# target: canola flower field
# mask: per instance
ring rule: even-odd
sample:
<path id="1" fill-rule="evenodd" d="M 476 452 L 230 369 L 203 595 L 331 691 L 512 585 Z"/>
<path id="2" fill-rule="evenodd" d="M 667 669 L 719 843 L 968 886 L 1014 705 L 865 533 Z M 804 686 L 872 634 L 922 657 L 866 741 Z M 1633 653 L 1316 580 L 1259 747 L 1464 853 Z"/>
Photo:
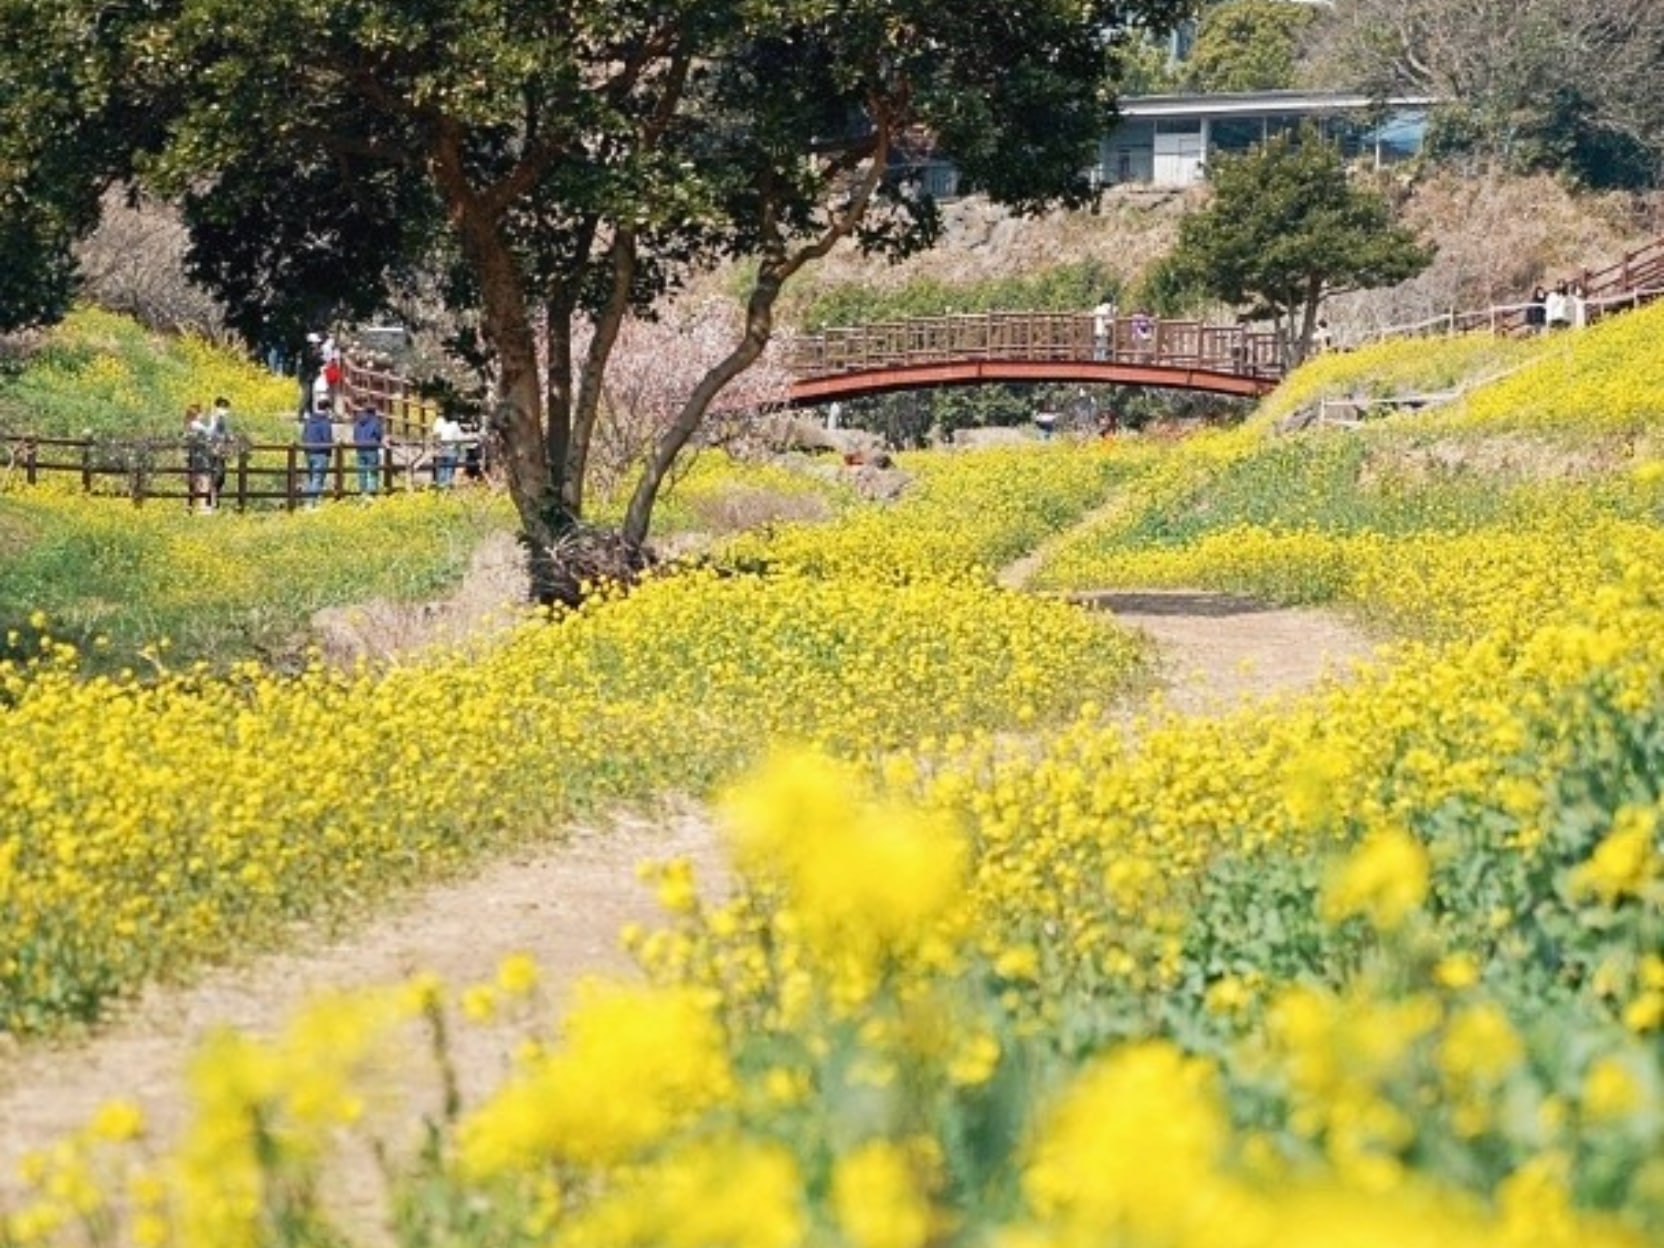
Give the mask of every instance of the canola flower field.
<path id="1" fill-rule="evenodd" d="M 725 577 L 701 571 L 661 579 L 626 597 L 601 596 L 553 626 L 534 622 L 493 652 L 441 655 L 383 671 L 278 673 L 246 660 L 221 673 L 193 663 L 160 679 L 129 669 L 89 677 L 73 643 L 52 638 L 49 619 L 10 645 L 33 653 L 0 664 L 0 1027 L 28 1032 L 98 1015 L 106 1000 L 291 919 L 329 910 L 332 895 L 370 890 L 451 867 L 478 848 L 541 832 L 598 801 L 707 789 L 778 739 L 793 738 L 863 757 L 918 740 L 1070 713 L 1084 697 L 1113 695 L 1138 663 L 1138 648 L 1123 631 L 1058 603 L 1001 592 L 970 570 L 978 546 L 997 556 L 1013 533 L 1037 535 L 1060 508 L 1078 514 L 1102 494 L 1104 459 L 1028 455 L 928 469 L 914 498 L 885 517 L 894 547 L 936 573 L 898 586 L 817 574 L 783 559 L 774 574 Z M 273 548 L 275 560 L 324 556 L 328 544 L 452 506 L 446 501 L 390 500 L 372 509 L 339 508 L 292 519 L 299 554 Z M 219 516 L 253 576 L 274 539 L 273 518 Z M 185 517 L 148 522 L 187 533 L 167 547 L 173 561 L 211 550 Z M 980 499 L 976 523 L 947 525 L 942 509 L 957 496 Z M 110 525 L 134 523 L 126 504 L 75 498 L 63 506 L 111 509 Z"/>
<path id="2" fill-rule="evenodd" d="M 620 796 L 638 776 L 695 789 L 715 785 L 741 884 L 729 898 L 702 897 L 683 863 L 656 872 L 665 927 L 627 933 L 645 980 L 592 987 L 555 1033 L 540 1024 L 539 969 L 518 956 L 482 985 L 413 982 L 316 1006 L 269 1043 L 228 1035 L 198 1055 L 185 1137 L 148 1147 L 141 1114 L 120 1101 L 29 1164 L 32 1195 L 0 1220 L 0 1243 L 323 1244 L 350 1242 L 320 1194 L 335 1150 L 384 1129 L 378 1081 L 399 1054 L 444 1067 L 447 1030 L 497 1011 L 521 1011 L 529 1034 L 515 1067 L 482 1103 L 447 1107 L 391 1188 L 388 1234 L 407 1245 L 1051 1246 L 1647 1245 L 1664 1238 L 1664 470 L 1655 455 L 1664 385 L 1648 371 L 1664 308 L 1519 348 L 1510 373 L 1448 409 L 1363 430 L 1274 439 L 1260 423 L 1183 442 L 917 460 L 924 486 L 904 504 L 737 542 L 750 576 L 667 579 L 476 656 L 436 656 L 420 674 L 186 677 L 157 686 L 79 678 L 52 648 L 6 676 L 7 778 L 52 768 L 0 806 L 0 920 L 35 922 L 55 967 L 116 969 L 104 993 L 167 967 L 121 964 L 123 941 L 88 942 L 104 921 L 144 923 L 148 946 L 185 962 L 245 933 L 232 917 L 251 907 L 279 917 L 319 892 L 324 863 L 352 862 L 370 879 L 433 868 L 558 810 L 551 795 Z M 990 589 L 989 568 L 1104 502 L 1095 520 L 1049 548 L 1040 582 L 1057 589 L 1180 583 L 1343 607 L 1397 639 L 1378 664 L 1309 695 L 1204 719 L 1121 723 L 1108 708 L 1138 658 L 1130 641 L 1062 602 Z M 460 738 L 490 725 L 545 744 L 454 782 L 435 805 L 397 769 L 344 779 L 351 815 L 313 792 L 218 787 L 198 822 L 146 859 L 212 864 L 180 879 L 180 901 L 120 893 L 149 824 L 133 809 L 204 811 L 158 779 L 199 754 L 277 768 L 286 743 L 375 723 L 409 705 L 393 758 L 441 714 Z M 179 752 L 121 793 L 99 789 L 100 758 L 122 756 L 143 744 Z M 1342 386 L 1346 368 L 1416 369 L 1381 348 L 1313 364 Z M 39 1016 L 43 982 L 14 974 L 4 985 Z M 54 927 L 94 887 L 100 902 Z"/>

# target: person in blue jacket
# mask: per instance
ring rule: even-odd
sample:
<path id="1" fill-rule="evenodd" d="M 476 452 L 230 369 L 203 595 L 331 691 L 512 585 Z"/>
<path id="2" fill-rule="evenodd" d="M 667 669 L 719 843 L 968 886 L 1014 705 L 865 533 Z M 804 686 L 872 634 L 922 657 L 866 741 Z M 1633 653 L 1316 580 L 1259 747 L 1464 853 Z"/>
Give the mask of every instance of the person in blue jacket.
<path id="1" fill-rule="evenodd" d="M 333 449 L 334 435 L 331 413 L 326 403 L 313 406 L 302 423 L 300 437 L 300 445 L 305 457 L 306 473 L 303 491 L 310 507 L 316 507 L 322 495 Z"/>
<path id="2" fill-rule="evenodd" d="M 385 432 L 383 418 L 374 406 L 366 404 L 360 408 L 352 426 L 352 433 L 356 456 L 360 495 L 373 496 L 378 492 L 381 474 L 383 445 Z"/>

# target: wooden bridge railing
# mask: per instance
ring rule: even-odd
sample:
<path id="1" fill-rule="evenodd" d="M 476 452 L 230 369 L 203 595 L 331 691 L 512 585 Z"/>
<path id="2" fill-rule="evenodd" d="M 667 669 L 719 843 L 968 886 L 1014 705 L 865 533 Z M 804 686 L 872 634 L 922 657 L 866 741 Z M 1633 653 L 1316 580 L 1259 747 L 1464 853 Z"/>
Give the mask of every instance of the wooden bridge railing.
<path id="1" fill-rule="evenodd" d="M 349 413 L 366 404 L 373 406 L 381 413 L 391 436 L 409 440 L 424 439 L 431 435 L 434 420 L 439 413 L 439 405 L 414 393 L 403 375 L 356 362 L 349 356 L 342 359 L 341 398 Z"/>
<path id="2" fill-rule="evenodd" d="M 129 442 L 25 436 L 0 436 L 0 485 L 13 478 L 31 486 L 52 479 L 76 482 L 81 492 L 130 498 L 136 506 L 151 500 L 173 500 L 194 509 L 213 500 L 202 469 L 193 467 L 184 442 L 138 441 Z M 313 491 L 306 448 L 296 443 L 241 443 L 231 448 L 224 460 L 224 480 L 218 495 L 220 504 L 240 511 L 263 506 L 292 510 L 315 499 L 415 491 L 440 485 L 432 443 L 393 441 L 379 448 L 371 491 L 361 490 L 356 448 L 351 442 L 332 442 L 321 484 Z"/>
<path id="3" fill-rule="evenodd" d="M 934 364 L 992 361 L 1102 363 L 1217 372 L 1230 375 L 1274 379 L 1283 375 L 1285 354 L 1278 334 L 1245 326 L 1133 316 L 1114 317 L 1102 342 L 1095 333 L 1095 317 L 1089 313 L 1036 313 L 1014 312 L 932 317 L 829 330 L 795 339 L 787 348 L 786 370 L 797 379 Z"/>

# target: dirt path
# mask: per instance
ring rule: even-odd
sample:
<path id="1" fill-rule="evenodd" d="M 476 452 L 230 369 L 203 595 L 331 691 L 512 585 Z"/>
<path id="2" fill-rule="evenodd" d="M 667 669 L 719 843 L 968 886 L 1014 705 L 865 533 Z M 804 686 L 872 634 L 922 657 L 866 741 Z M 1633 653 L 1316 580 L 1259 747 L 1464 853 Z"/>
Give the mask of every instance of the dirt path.
<path id="1" fill-rule="evenodd" d="M 1327 673 L 1341 674 L 1352 662 L 1372 658 L 1374 643 L 1356 628 L 1332 612 L 1270 606 L 1234 596 L 1189 590 L 1160 590 L 1079 595 L 1076 600 L 1113 613 L 1119 623 L 1149 635 L 1159 654 L 1158 673 L 1165 705 L 1180 713 L 1199 714 L 1218 710 L 1243 698 L 1296 693 L 1312 686 Z"/>
<path id="2" fill-rule="evenodd" d="M 90 1040 L 0 1052 L 0 1208 L 14 1188 L 17 1162 L 24 1152 L 79 1128 L 102 1103 L 119 1096 L 140 1103 L 159 1138 L 170 1136 L 183 1119 L 185 1061 L 209 1033 L 228 1026 L 256 1035 L 273 1035 L 308 997 L 319 991 L 394 984 L 418 971 L 431 971 L 456 988 L 491 979 L 505 955 L 528 951 L 543 967 L 548 995 L 555 1009 L 583 973 L 628 970 L 617 937 L 626 923 L 654 918 L 652 894 L 633 873 L 639 860 L 687 856 L 703 881 L 721 882 L 723 867 L 715 835 L 704 813 L 681 809 L 655 819 L 637 816 L 493 863 L 471 878 L 418 891 L 344 936 L 308 950 L 259 957 L 245 964 L 214 969 L 189 987 L 154 987 Z M 465 1098 L 476 1099 L 496 1083 L 522 1030 L 520 1026 L 463 1028 L 455 1037 L 458 1081 Z"/>
<path id="3" fill-rule="evenodd" d="M 527 950 L 543 964 L 555 1006 L 583 972 L 624 969 L 616 935 L 623 923 L 652 916 L 651 896 L 633 875 L 640 859 L 689 856 L 705 881 L 721 879 L 721 850 L 709 820 L 699 811 L 685 810 L 657 819 L 637 817 L 490 865 L 473 878 L 432 887 L 321 947 L 217 969 L 189 988 L 154 988 L 89 1041 L 0 1052 L 0 1205 L 13 1182 L 20 1154 L 78 1127 L 103 1102 L 118 1095 L 139 1101 L 164 1139 L 182 1118 L 184 1061 L 207 1033 L 226 1024 L 256 1034 L 272 1034 L 306 996 L 319 989 L 391 983 L 417 970 L 432 970 L 454 986 L 488 980 L 508 952 Z M 1184 711 L 1201 711 L 1242 695 L 1292 691 L 1312 683 L 1329 665 L 1369 653 L 1366 639 L 1325 613 L 1271 609 L 1218 595 L 1168 592 L 1096 595 L 1087 600 L 1150 634 L 1160 649 L 1169 705 Z M 457 1055 L 463 1095 L 474 1097 L 498 1080 L 519 1029 L 468 1028 Z M 371 1208 L 375 1198 L 363 1176 L 350 1181 L 352 1206 Z"/>

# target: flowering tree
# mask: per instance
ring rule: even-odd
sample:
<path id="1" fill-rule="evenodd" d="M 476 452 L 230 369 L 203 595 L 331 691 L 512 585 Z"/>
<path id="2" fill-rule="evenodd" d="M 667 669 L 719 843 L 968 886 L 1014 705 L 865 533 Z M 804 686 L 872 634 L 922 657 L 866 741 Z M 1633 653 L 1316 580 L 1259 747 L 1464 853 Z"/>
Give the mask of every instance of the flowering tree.
<path id="1" fill-rule="evenodd" d="M 591 480 L 601 494 L 616 491 L 675 423 L 691 381 L 705 374 L 726 355 L 739 332 L 737 311 L 732 305 L 710 299 L 662 319 L 630 319 L 621 328 L 599 407 L 591 456 Z M 786 406 L 790 380 L 777 351 L 770 349 L 726 388 L 707 419 L 709 440 L 755 423 L 758 418 Z M 578 340 L 579 350 L 589 347 L 587 335 Z"/>

